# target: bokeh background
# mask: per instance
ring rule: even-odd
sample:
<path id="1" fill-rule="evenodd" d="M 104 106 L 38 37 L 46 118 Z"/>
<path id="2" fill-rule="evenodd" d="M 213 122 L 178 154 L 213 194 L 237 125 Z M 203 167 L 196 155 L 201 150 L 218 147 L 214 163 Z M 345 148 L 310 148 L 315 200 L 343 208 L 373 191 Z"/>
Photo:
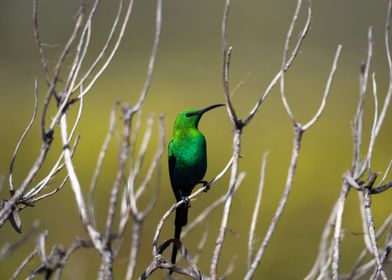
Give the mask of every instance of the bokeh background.
<path id="1" fill-rule="evenodd" d="M 305 135 L 293 188 L 287 207 L 254 279 L 302 279 L 310 269 L 316 256 L 321 232 L 340 189 L 343 173 L 350 167 L 352 153 L 351 122 L 358 97 L 358 75 L 360 63 L 366 56 L 368 26 L 373 25 L 375 32 L 374 59 L 371 70 L 376 72 L 380 100 L 384 97 L 389 82 L 384 45 L 384 29 L 387 1 L 356 0 L 314 1 L 312 27 L 299 56 L 287 75 L 286 86 L 289 101 L 298 120 L 306 122 L 318 107 L 337 45 L 342 44 L 343 50 L 327 107 L 320 121 Z M 224 1 L 190 0 L 165 0 L 161 41 L 152 86 L 143 110 L 145 118 L 151 112 L 165 115 L 167 127 L 166 140 L 170 139 L 172 124 L 178 112 L 189 107 L 199 108 L 224 101 L 221 74 L 221 22 Z M 234 255 L 238 256 L 235 270 L 230 279 L 240 279 L 246 269 L 246 250 L 249 226 L 258 184 L 262 153 L 270 151 L 263 202 L 256 235 L 259 245 L 275 210 L 285 182 L 292 146 L 291 125 L 276 88 L 244 133 L 240 171 L 246 171 L 245 181 L 234 197 L 231 219 L 219 271 L 223 272 Z M 83 186 L 88 189 L 97 156 L 108 126 L 110 110 L 114 101 L 135 102 L 143 84 L 154 31 L 155 0 L 136 1 L 126 34 L 119 50 L 111 65 L 85 99 L 85 109 L 79 129 L 81 140 L 74 160 Z M 229 42 L 233 47 L 231 84 L 246 81 L 234 95 L 234 103 L 240 116 L 245 116 L 280 67 L 284 40 L 296 3 L 288 0 L 268 1 L 243 0 L 232 2 L 229 21 Z M 40 102 L 46 92 L 37 50 L 33 41 L 31 13 L 32 1 L 0 1 L 0 172 L 6 175 L 13 150 L 32 113 L 34 76 L 39 78 Z M 35 208 L 21 213 L 24 232 L 28 230 L 35 219 L 40 221 L 39 232 L 48 229 L 47 250 L 54 244 L 69 246 L 76 236 L 85 236 L 71 189 L 68 184 L 60 193 L 37 204 Z M 75 21 L 78 1 L 40 0 L 39 5 L 39 22 L 49 61 L 52 67 Z M 231 153 L 231 125 L 225 110 L 217 110 L 208 114 L 199 125 L 207 137 L 209 166 L 206 178 L 211 178 L 224 166 Z M 157 222 L 174 200 L 167 177 L 166 151 L 162 160 L 163 179 L 158 202 L 145 226 L 136 275 L 140 274 L 151 260 L 151 241 Z M 348 271 L 363 246 L 356 194 L 350 194 L 344 218 L 345 237 L 342 247 L 342 271 Z M 95 279 L 100 260 L 94 250 L 81 250 L 73 256 L 63 272 L 63 279 Z M 109 192 L 117 166 L 116 157 L 117 145 L 113 141 L 99 183 L 96 199 L 97 216 L 101 227 L 106 216 Z M 209 224 L 209 240 L 202 256 L 200 268 L 207 273 L 222 211 L 220 207 L 200 227 L 183 241 L 193 252 L 205 228 Z M 93 28 L 91 58 L 97 52 L 104 41 L 117 8 L 117 1 L 103 1 Z M 37 154 L 40 141 L 37 123 L 22 148 L 16 163 L 15 182 L 21 182 Z M 391 113 L 389 113 L 377 141 L 373 162 L 375 171 L 383 171 L 391 158 Z M 7 279 L 35 245 L 32 239 L 0 264 L 0 279 Z M 227 190 L 227 176 L 191 205 L 190 219 Z M 391 211 L 392 192 L 374 198 L 373 208 L 377 227 Z M 121 278 L 127 267 L 128 248 L 126 243 L 115 267 L 116 278 Z M 0 231 L 1 244 L 19 237 L 7 223 Z M 367 144 L 373 109 L 369 97 L 366 111 L 365 140 Z M 56 141 L 45 168 L 49 166 L 62 145 Z M 172 231 L 172 221 L 168 222 L 161 238 L 170 238 Z M 152 279 L 162 279 L 162 271 L 157 271 Z M 9 193 L 4 189 L 0 197 L 7 198 Z M 302 11 L 300 23 L 304 22 L 306 14 Z M 154 140 L 147 161 L 153 155 Z M 33 270 L 36 261 L 28 268 Z"/>

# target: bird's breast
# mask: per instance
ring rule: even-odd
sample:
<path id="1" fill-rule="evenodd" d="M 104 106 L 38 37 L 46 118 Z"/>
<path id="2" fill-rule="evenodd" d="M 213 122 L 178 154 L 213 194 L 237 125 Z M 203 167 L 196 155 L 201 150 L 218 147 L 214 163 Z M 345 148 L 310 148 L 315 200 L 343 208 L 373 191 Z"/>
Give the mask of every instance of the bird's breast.
<path id="1" fill-rule="evenodd" d="M 205 174 L 207 166 L 206 143 L 204 136 L 200 132 L 200 134 L 196 136 L 192 135 L 176 139 L 175 144 L 174 155 L 176 159 L 176 163 L 175 168 L 173 171 L 173 183 L 183 189 L 189 190 L 189 194 L 195 184 L 202 180 Z"/>
<path id="2" fill-rule="evenodd" d="M 199 137 L 196 139 L 191 138 L 185 139 L 178 146 L 176 156 L 177 160 L 179 160 L 184 165 L 191 167 L 196 165 L 197 166 L 205 161 L 206 161 L 206 145 L 204 137 Z"/>

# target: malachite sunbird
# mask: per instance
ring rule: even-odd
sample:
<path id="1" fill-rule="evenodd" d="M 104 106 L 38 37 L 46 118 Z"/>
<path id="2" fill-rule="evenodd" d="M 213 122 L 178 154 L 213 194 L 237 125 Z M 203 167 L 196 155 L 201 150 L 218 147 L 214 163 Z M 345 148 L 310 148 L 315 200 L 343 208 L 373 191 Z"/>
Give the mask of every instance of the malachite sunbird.
<path id="1" fill-rule="evenodd" d="M 177 202 L 182 200 L 190 195 L 194 186 L 200 183 L 206 184 L 203 180 L 207 167 L 206 141 L 204 135 L 199 131 L 198 126 L 200 120 L 203 114 L 208 111 L 221 106 L 226 106 L 223 104 L 216 104 L 200 110 L 190 109 L 181 112 L 176 118 L 173 131 L 173 136 L 168 147 L 168 158 L 169 172 L 171 184 Z M 189 205 L 185 203 L 176 209 L 175 224 L 175 239 L 180 240 L 181 231 L 183 226 L 187 224 L 188 209 Z M 173 244 L 173 248 L 171 262 L 175 264 L 177 253 L 177 248 Z"/>

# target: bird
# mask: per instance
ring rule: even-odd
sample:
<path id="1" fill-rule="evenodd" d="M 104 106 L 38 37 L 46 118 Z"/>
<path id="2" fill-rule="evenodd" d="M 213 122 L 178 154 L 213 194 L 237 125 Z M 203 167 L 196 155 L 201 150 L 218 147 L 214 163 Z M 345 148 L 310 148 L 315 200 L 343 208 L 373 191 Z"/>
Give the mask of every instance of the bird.
<path id="1" fill-rule="evenodd" d="M 193 109 L 187 109 L 178 114 L 174 124 L 173 132 L 173 136 L 168 145 L 168 161 L 170 181 L 175 198 L 177 202 L 185 199 L 185 203 L 176 208 L 175 221 L 175 227 L 174 240 L 180 240 L 182 228 L 187 224 L 189 203 L 188 197 L 192 192 L 194 186 L 200 183 L 204 185 L 209 184 L 205 181 L 202 181 L 206 172 L 207 165 L 206 141 L 203 134 L 199 131 L 198 126 L 200 120 L 204 113 L 221 106 L 225 106 L 225 104 L 215 104 L 199 110 Z M 177 253 L 177 246 L 173 245 L 171 261 L 175 265 Z M 170 271 L 170 275 L 173 271 L 173 270 Z"/>

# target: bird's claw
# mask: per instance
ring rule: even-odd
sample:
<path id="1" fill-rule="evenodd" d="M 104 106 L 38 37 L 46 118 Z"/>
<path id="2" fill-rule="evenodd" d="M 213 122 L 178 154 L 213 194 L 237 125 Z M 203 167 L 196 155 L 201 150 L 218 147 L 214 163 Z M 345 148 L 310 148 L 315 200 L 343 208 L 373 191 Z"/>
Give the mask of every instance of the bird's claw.
<path id="1" fill-rule="evenodd" d="M 182 199 L 183 200 L 185 205 L 189 205 L 191 200 L 190 199 L 188 196 L 183 196 Z"/>
<path id="2" fill-rule="evenodd" d="M 210 185 L 208 181 L 200 181 L 199 183 L 203 185 L 204 190 L 202 191 L 206 192 L 210 189 Z"/>

